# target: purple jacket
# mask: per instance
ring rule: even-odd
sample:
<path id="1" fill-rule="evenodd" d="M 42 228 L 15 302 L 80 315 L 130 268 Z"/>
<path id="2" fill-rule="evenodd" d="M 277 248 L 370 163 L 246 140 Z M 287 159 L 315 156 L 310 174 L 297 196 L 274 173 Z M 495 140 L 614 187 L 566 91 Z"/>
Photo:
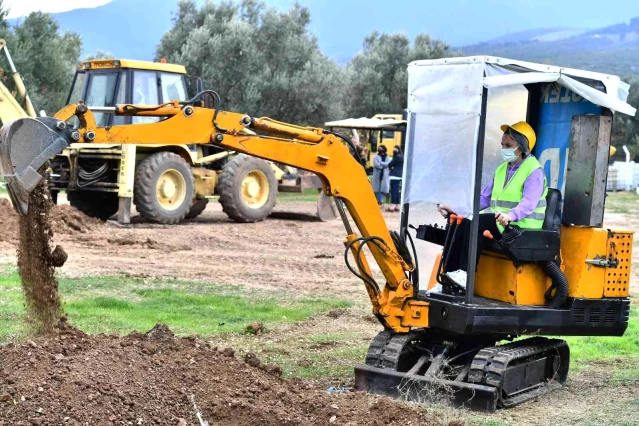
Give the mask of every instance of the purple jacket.
<path id="1" fill-rule="evenodd" d="M 524 184 L 523 191 L 523 198 L 519 204 L 508 213 L 512 220 L 516 222 L 532 214 L 538 203 L 544 191 L 544 174 L 542 169 L 537 169 L 530 174 Z M 493 178 L 488 185 L 482 190 L 480 200 L 480 211 L 489 207 L 494 183 Z M 519 167 L 524 162 L 520 162 L 513 166 L 507 165 L 507 176 L 506 183 L 510 180 Z"/>

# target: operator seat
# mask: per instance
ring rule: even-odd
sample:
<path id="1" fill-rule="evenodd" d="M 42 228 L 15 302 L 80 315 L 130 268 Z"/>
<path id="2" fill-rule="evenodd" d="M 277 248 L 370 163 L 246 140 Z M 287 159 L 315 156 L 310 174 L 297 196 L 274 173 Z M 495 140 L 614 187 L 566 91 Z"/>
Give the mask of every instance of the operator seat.
<path id="1" fill-rule="evenodd" d="M 552 188 L 548 188 L 546 199 L 546 208 L 544 220 L 542 228 L 538 230 L 524 229 L 519 230 L 520 235 L 510 241 L 503 240 L 500 242 L 494 241 L 485 248 L 485 250 L 504 254 L 510 258 L 513 262 L 524 263 L 551 262 L 558 258 L 560 246 L 561 214 L 561 204 L 562 196 L 559 190 Z"/>
<path id="2" fill-rule="evenodd" d="M 561 209 L 562 193 L 557 189 L 548 187 L 546 199 L 546 208 L 544 221 L 542 226 L 542 230 L 560 232 L 561 226 Z"/>

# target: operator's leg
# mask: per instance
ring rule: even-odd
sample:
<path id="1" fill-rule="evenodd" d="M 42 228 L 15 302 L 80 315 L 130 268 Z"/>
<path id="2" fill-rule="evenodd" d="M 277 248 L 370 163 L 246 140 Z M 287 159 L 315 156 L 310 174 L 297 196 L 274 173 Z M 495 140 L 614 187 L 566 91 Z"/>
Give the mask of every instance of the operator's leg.
<path id="1" fill-rule="evenodd" d="M 470 243 L 470 234 L 471 222 L 465 219 L 459 226 L 455 239 L 452 243 L 448 252 L 448 256 L 445 260 L 445 271 L 449 277 L 461 285 L 465 287 L 468 262 L 468 254 Z M 486 243 L 486 238 L 482 235 L 486 230 L 490 231 L 495 238 L 499 239 L 501 235 L 497 227 L 493 212 L 486 214 L 480 214 L 479 217 L 476 262 L 478 263 L 482 251 Z"/>
<path id="2" fill-rule="evenodd" d="M 476 265 L 479 263 L 480 256 L 483 249 L 487 243 L 487 238 L 482 235 L 487 229 L 497 239 L 501 239 L 501 234 L 497 226 L 495 218 L 493 213 L 479 214 L 479 230 L 477 242 Z M 470 232 L 467 231 L 464 236 L 463 247 L 460 254 L 460 269 L 466 271 L 468 263 L 468 255 L 470 243 Z M 470 221 L 468 221 L 468 231 L 470 230 Z"/>

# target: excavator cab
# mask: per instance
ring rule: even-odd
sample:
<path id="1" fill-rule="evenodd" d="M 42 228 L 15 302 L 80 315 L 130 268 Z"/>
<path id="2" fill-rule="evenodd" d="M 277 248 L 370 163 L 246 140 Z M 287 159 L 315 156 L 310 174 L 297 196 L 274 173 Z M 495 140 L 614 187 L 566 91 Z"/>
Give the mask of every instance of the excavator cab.
<path id="1" fill-rule="evenodd" d="M 610 241 L 587 255 L 591 259 L 572 259 L 575 234 L 584 234 L 585 242 L 608 235 L 603 225 L 607 168 L 613 112 L 635 115 L 634 109 L 624 102 L 628 87 L 616 77 L 577 70 L 553 69 L 540 65 L 496 58 L 475 58 L 444 61 L 418 61 L 409 66 L 412 88 L 409 104 L 409 135 L 407 143 L 407 170 L 403 226 L 418 223 L 417 239 L 446 246 L 446 230 L 454 230 L 456 223 L 445 225 L 427 225 L 438 220 L 433 204 L 441 202 L 452 205 L 462 217 L 478 217 L 479 190 L 492 180 L 496 168 L 502 161 L 499 152 L 500 124 L 525 121 L 535 129 L 538 141 L 532 153 L 540 161 L 549 187 L 542 230 L 521 230 L 511 241 L 492 242 L 482 254 L 476 270 L 474 262 L 469 263 L 466 302 L 471 303 L 475 295 L 515 306 L 545 306 L 564 307 L 580 296 L 597 294 L 602 298 L 612 283 L 602 278 L 622 260 L 610 256 Z M 568 293 L 553 304 L 548 292 L 556 293 L 554 278 L 568 282 L 560 285 L 561 292 Z M 628 287 L 624 269 L 624 281 L 614 285 L 614 294 L 627 296 Z M 468 250 L 476 251 L 477 232 L 472 234 Z M 423 258 L 422 264 L 434 263 L 441 268 L 442 256 L 434 260 Z M 430 288 L 438 281 L 438 274 L 431 274 Z M 548 276 L 547 268 L 551 268 L 558 277 Z M 446 112 L 439 108 L 446 101 Z M 622 240 L 629 234 L 620 233 Z M 467 257 L 474 260 L 474 252 Z"/>

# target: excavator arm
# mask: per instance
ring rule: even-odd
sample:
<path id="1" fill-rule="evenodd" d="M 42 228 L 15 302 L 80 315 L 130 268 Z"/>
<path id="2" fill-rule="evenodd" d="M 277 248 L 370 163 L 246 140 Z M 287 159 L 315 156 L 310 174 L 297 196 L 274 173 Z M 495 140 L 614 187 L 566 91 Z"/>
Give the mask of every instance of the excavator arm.
<path id="1" fill-rule="evenodd" d="M 376 200 L 366 173 L 349 149 L 350 140 L 319 128 L 303 127 L 216 109 L 198 107 L 190 104 L 176 101 L 158 106 L 122 105 L 99 110 L 119 115 L 166 117 L 159 122 L 98 128 L 92 110 L 84 104 L 68 105 L 52 118 L 22 118 L 6 125 L 0 131 L 0 162 L 14 206 L 19 213 L 26 214 L 28 193 L 33 190 L 41 178 L 40 169 L 49 159 L 73 142 L 115 144 L 208 144 L 313 172 L 320 178 L 326 195 L 333 196 L 347 231 L 346 248 L 354 256 L 356 267 L 352 267 L 345 256 L 350 270 L 364 282 L 372 304 L 374 313 L 385 327 L 396 332 L 408 332 L 413 327 L 428 327 L 428 302 L 415 300 L 413 261 L 403 241 L 388 229 Z M 367 246 L 386 280 L 383 286 L 377 285 L 363 252 L 363 246 Z M 65 124 L 75 116 L 79 119 L 80 127 L 72 130 Z M 346 210 L 350 215 L 359 235 L 352 228 Z M 248 134 L 247 128 L 261 134 Z"/>

